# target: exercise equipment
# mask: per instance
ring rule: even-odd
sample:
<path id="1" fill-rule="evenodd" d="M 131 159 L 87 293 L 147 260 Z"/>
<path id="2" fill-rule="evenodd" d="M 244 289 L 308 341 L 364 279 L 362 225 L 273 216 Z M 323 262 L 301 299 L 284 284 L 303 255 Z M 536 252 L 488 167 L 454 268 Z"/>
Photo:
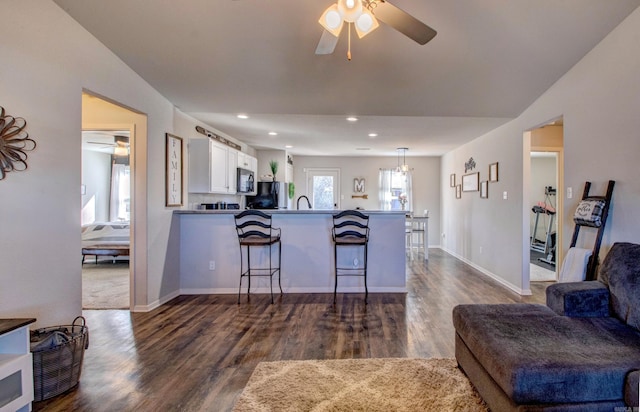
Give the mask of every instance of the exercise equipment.
<path id="1" fill-rule="evenodd" d="M 555 233 L 552 233 L 553 225 L 556 212 L 550 198 L 555 195 L 557 191 L 550 186 L 545 187 L 545 188 L 545 200 L 532 207 L 532 212 L 536 214 L 535 222 L 530 244 L 530 249 L 539 252 L 543 253 L 547 256 L 544 258 L 539 258 L 538 260 L 555 266 Z M 548 218 L 548 222 L 545 234 L 544 241 L 537 240 L 537 234 L 541 215 Z"/>

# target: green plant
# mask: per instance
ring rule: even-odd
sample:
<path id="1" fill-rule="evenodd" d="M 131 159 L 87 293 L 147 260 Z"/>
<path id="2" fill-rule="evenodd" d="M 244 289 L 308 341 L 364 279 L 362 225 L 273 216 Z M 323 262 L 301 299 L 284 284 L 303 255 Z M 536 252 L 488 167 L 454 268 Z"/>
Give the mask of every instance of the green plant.
<path id="1" fill-rule="evenodd" d="M 278 169 L 278 161 L 274 160 L 270 160 L 269 165 L 270 169 L 272 173 L 273 179 L 275 181 Z"/>
<path id="2" fill-rule="evenodd" d="M 289 199 L 293 199 L 295 195 L 295 185 L 292 181 L 292 183 L 289 183 L 288 190 L 288 195 Z"/>

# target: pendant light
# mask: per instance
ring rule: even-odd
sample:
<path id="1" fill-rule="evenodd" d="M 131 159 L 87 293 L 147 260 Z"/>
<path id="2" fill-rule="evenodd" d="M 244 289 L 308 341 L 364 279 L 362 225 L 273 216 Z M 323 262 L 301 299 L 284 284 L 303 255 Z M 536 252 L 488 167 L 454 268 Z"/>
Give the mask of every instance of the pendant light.
<path id="1" fill-rule="evenodd" d="M 403 147 L 399 147 L 398 149 L 397 147 L 398 157 L 398 165 L 396 169 L 396 172 L 400 173 L 405 174 L 409 171 L 409 167 L 406 163 L 406 151 L 410 149 Z M 402 151 L 403 158 L 402 165 L 400 163 L 400 151 Z"/>

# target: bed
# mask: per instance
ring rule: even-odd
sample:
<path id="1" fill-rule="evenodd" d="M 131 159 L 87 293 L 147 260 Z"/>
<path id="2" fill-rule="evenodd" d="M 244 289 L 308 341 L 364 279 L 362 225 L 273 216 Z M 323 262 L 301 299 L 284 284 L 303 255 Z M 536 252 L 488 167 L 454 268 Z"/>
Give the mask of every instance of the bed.
<path id="1" fill-rule="evenodd" d="M 114 259 L 119 256 L 129 256 L 130 248 L 130 226 L 129 222 L 107 222 L 103 223 L 93 223 L 82 227 L 82 263 L 84 263 L 86 256 L 94 256 L 97 264 L 99 256 L 110 256 Z"/>

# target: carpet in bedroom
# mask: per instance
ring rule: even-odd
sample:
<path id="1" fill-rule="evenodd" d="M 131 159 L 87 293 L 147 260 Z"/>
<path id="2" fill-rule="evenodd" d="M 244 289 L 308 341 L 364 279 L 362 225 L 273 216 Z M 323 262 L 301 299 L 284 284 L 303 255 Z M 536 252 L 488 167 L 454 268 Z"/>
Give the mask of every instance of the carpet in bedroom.
<path id="1" fill-rule="evenodd" d="M 487 408 L 464 374 L 458 369 L 455 359 L 424 359 L 384 358 L 380 359 L 355 359 L 263 362 L 258 364 L 234 407 L 234 412 L 274 411 L 312 411 L 316 412 L 335 411 L 460 411 L 469 412 L 478 411 L 487 412 Z"/>
<path id="2" fill-rule="evenodd" d="M 87 263 L 83 264 L 82 273 L 82 286 L 83 294 L 82 299 L 83 309 L 129 309 L 129 262 L 116 260 L 114 264 L 110 259 L 107 261 L 96 263 Z"/>

